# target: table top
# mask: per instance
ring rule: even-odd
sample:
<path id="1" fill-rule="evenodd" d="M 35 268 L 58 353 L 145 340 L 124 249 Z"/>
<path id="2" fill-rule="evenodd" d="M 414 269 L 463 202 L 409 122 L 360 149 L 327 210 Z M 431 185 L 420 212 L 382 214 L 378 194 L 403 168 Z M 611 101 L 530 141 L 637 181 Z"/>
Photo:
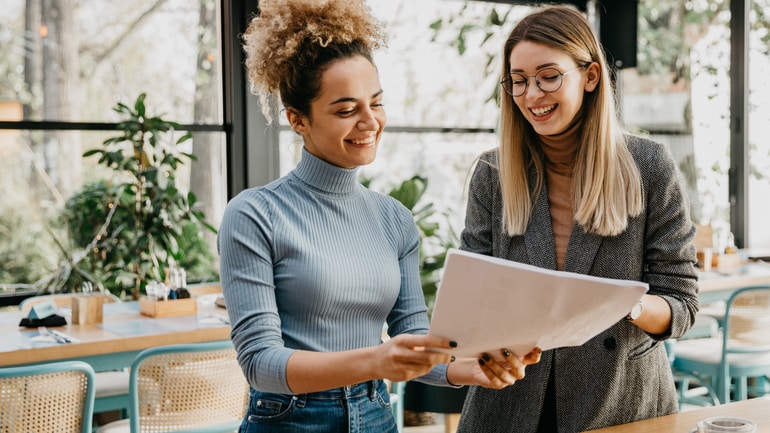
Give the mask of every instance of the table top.
<path id="1" fill-rule="evenodd" d="M 745 262 L 737 266 L 722 268 L 714 268 L 710 271 L 706 272 L 698 271 L 698 284 L 700 292 L 705 292 L 734 289 L 748 286 L 770 284 L 770 263 L 759 261 L 752 261 L 750 262 Z"/>
<path id="2" fill-rule="evenodd" d="M 755 398 L 747 400 L 682 412 L 675 414 L 590 431 L 590 433 L 687 433 L 696 427 L 697 422 L 706 418 L 720 416 L 726 416 L 750 419 L 756 423 L 758 433 L 770 433 L 770 398 Z"/>
<path id="3" fill-rule="evenodd" d="M 0 312 L 0 367 L 61 360 L 94 357 L 122 353 L 131 353 L 162 345 L 191 343 L 229 339 L 230 329 L 228 318 L 225 310 L 207 302 L 198 302 L 197 314 L 157 318 L 145 316 L 139 313 L 139 301 L 110 303 L 104 305 L 103 324 L 72 324 L 72 319 L 63 312 L 59 313 L 67 319 L 68 324 L 60 327 L 50 327 L 81 341 L 75 343 L 63 344 L 39 340 L 39 333 L 37 329 L 20 327 L 19 323 L 23 317 L 21 311 L 12 311 Z"/>

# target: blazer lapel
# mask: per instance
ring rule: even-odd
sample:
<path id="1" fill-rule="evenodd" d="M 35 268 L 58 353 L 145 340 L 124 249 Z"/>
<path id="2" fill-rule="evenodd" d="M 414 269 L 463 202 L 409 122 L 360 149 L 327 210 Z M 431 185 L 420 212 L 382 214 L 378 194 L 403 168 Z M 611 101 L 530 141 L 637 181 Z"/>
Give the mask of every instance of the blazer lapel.
<path id="1" fill-rule="evenodd" d="M 603 237 L 596 235 L 586 233 L 584 229 L 575 223 L 573 227 L 567 250 L 567 255 L 565 259 L 564 270 L 566 271 L 584 274 L 589 274 Z"/>
<path id="2" fill-rule="evenodd" d="M 526 251 L 531 264 L 543 268 L 556 270 L 555 244 L 547 193 L 547 185 L 544 184 L 534 205 L 532 216 L 525 234 Z M 580 225 L 574 224 L 568 246 L 564 267 L 565 271 L 585 274 L 589 274 L 603 237 L 587 233 Z M 529 171 L 529 183 L 531 188 L 536 182 L 536 174 L 533 167 Z"/>
<path id="3" fill-rule="evenodd" d="M 529 225 L 525 233 L 525 242 L 527 254 L 532 265 L 548 269 L 555 270 L 556 268 L 555 245 L 547 194 L 547 185 L 542 186 L 539 196 L 535 202 Z M 530 186 L 535 185 L 534 169 L 531 169 L 529 179 Z"/>

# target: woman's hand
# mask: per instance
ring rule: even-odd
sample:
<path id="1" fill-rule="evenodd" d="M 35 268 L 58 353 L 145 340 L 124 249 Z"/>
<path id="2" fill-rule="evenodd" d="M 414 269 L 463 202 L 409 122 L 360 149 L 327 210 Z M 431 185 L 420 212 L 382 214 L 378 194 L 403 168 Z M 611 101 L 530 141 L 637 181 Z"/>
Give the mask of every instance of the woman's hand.
<path id="1" fill-rule="evenodd" d="M 437 364 L 443 364 L 453 362 L 454 358 L 451 354 L 429 350 L 433 349 L 450 349 L 457 345 L 448 339 L 429 335 L 402 334 L 389 339 L 376 349 L 377 369 L 380 377 L 395 381 L 406 381 L 426 374 Z"/>
<path id="2" fill-rule="evenodd" d="M 440 352 L 434 349 L 443 349 L 447 351 L 457 345 L 448 339 L 429 335 L 401 334 L 388 340 L 377 346 L 337 352 L 318 352 L 298 350 L 291 355 L 287 364 L 287 381 L 293 393 L 302 393 L 319 391 L 381 378 L 397 381 L 407 381 L 426 374 L 437 364 L 451 363 L 455 359 L 451 354 Z"/>
<path id="3" fill-rule="evenodd" d="M 541 349 L 537 347 L 523 357 L 518 357 L 506 349 L 500 349 L 500 359 L 494 358 L 485 352 L 478 360 L 470 359 L 458 361 L 450 365 L 447 372 L 447 377 L 450 383 L 457 385 L 477 385 L 494 389 L 501 389 L 514 384 L 516 380 L 524 379 L 526 366 L 540 361 Z"/>

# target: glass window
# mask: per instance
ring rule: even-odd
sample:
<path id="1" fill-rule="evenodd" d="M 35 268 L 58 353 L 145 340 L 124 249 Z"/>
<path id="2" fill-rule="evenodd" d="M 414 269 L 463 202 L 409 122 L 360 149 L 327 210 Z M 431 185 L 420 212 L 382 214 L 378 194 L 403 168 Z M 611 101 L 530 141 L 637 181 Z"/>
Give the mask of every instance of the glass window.
<path id="1" fill-rule="evenodd" d="M 750 16 L 751 23 L 749 39 L 749 61 L 747 62 L 749 78 L 749 106 L 748 133 L 750 166 L 749 171 L 749 191 L 748 222 L 750 247 L 770 247 L 770 227 L 767 223 L 770 212 L 770 204 L 767 199 L 770 195 L 770 143 L 768 139 L 770 135 L 770 105 L 766 102 L 770 100 L 770 83 L 767 79 L 770 73 L 770 0 L 755 0 L 750 3 L 752 12 Z"/>
<path id="2" fill-rule="evenodd" d="M 728 4 L 712 2 L 688 2 L 688 7 L 680 7 L 679 2 L 639 2 L 638 64 L 636 68 L 623 69 L 619 74 L 619 91 L 624 122 L 633 130 L 668 145 L 678 163 L 687 185 L 691 203 L 692 218 L 696 223 L 712 225 L 718 242 L 725 242 L 730 231 L 728 188 L 730 137 L 729 119 L 730 99 L 730 78 L 729 74 L 730 44 L 729 11 Z"/>
<path id="3" fill-rule="evenodd" d="M 98 163 L 97 156 L 83 157 L 85 151 L 101 148 L 104 140 L 117 135 L 115 124 L 128 119 L 114 109 L 119 102 L 132 108 L 140 94 L 145 94 L 146 116 L 158 116 L 181 125 L 163 140 L 176 140 L 189 130 L 193 137 L 178 150 L 196 155 L 193 161 L 184 158 L 176 171 L 176 184 L 181 194 L 193 193 L 197 199 L 195 209 L 202 211 L 206 222 L 217 229 L 227 197 L 220 44 L 220 2 L 182 0 L 105 2 L 100 0 L 37 2 L 9 0 L 0 9 L 0 121 L 28 123 L 30 129 L 0 130 L 0 182 L 6 192 L 0 200 L 0 258 L 5 264 L 0 275 L 0 284 L 39 283 L 44 290 L 48 277 L 60 271 L 69 256 L 86 246 L 74 241 L 66 226 L 77 222 L 65 218 L 67 201 L 82 200 L 100 183 L 113 184 L 121 180 L 120 174 Z M 190 264 L 188 278 L 191 282 L 217 279 L 218 260 L 213 234 L 203 231 L 201 243 L 184 245 L 206 256 L 206 263 Z M 69 216 L 84 221 L 88 215 Z"/>
<path id="4" fill-rule="evenodd" d="M 24 108 L 24 120 L 114 122 L 116 118 L 112 110 L 116 103 L 133 101 L 140 93 L 147 93 L 155 112 L 181 123 L 221 123 L 221 68 L 218 44 L 219 26 L 218 2 L 191 0 L 144 1 L 134 0 L 115 2 L 97 0 L 28 2 L 21 0 L 4 1 L 0 16 L 0 72 L 0 100 L 19 102 Z M 25 11 L 25 5 L 40 4 L 40 9 Z"/>

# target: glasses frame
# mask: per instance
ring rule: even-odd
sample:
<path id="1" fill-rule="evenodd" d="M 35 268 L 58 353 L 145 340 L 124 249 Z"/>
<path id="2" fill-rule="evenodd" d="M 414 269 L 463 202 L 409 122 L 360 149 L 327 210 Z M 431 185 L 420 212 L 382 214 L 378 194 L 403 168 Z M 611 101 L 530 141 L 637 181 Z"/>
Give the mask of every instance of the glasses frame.
<path id="1" fill-rule="evenodd" d="M 515 74 L 525 78 L 524 90 L 518 94 L 513 94 L 512 89 L 512 78 L 510 73 L 504 80 L 500 81 L 500 85 L 505 93 L 513 97 L 518 97 L 524 95 L 528 91 L 530 78 L 534 78 L 538 89 L 545 93 L 553 93 L 559 90 L 563 83 L 563 77 L 578 70 L 584 69 L 589 65 L 581 65 L 571 70 L 564 72 L 559 71 L 559 69 L 553 67 L 545 68 L 539 71 L 534 75 L 526 75 L 519 73 L 515 73 Z M 546 71 L 556 71 L 556 72 L 560 79 L 559 86 L 553 90 L 544 90 L 538 77 L 538 76 Z M 511 91 L 508 90 L 509 87 Z"/>

